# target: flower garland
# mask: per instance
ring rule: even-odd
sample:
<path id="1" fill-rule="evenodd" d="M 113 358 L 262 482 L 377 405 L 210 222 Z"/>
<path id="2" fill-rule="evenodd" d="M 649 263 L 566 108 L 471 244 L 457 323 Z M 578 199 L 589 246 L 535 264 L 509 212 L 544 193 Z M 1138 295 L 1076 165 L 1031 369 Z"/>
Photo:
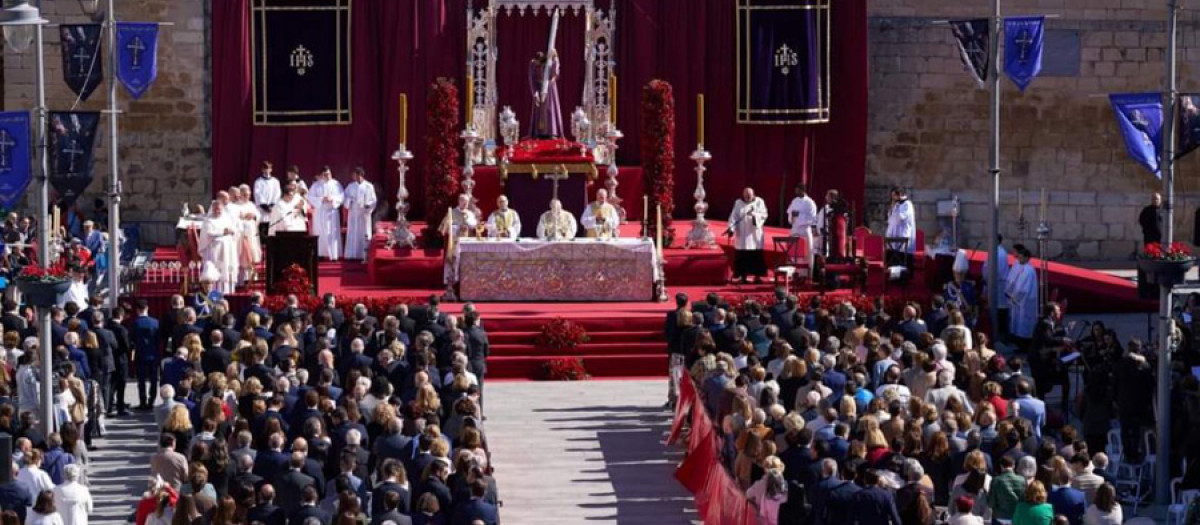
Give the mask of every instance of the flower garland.
<path id="1" fill-rule="evenodd" d="M 445 78 L 440 78 L 430 86 L 427 108 L 428 129 L 427 134 L 425 217 L 427 226 L 423 233 L 426 246 L 440 247 L 444 241 L 437 231 L 444 218 L 448 209 L 455 204 L 462 169 L 459 165 L 458 132 L 459 122 L 458 89 L 453 81 Z"/>
<path id="2" fill-rule="evenodd" d="M 582 326 L 560 317 L 556 318 L 542 326 L 540 332 L 535 338 L 534 343 L 537 348 L 552 351 L 575 351 L 579 345 L 590 341 L 590 337 Z"/>
<path id="3" fill-rule="evenodd" d="M 643 165 L 644 191 L 649 195 L 651 215 L 657 204 L 662 206 L 664 226 L 670 226 L 674 211 L 675 129 L 675 103 L 671 84 L 662 80 L 653 80 L 643 89 L 641 114 L 642 118 L 641 155 Z M 674 239 L 674 228 L 668 228 L 663 232 L 664 242 L 669 247 Z M 652 216 L 645 218 L 652 231 L 656 226 Z"/>
<path id="4" fill-rule="evenodd" d="M 571 381 L 586 380 L 589 376 L 581 358 L 560 358 L 551 360 L 543 364 L 543 371 L 547 380 L 558 381 Z"/>

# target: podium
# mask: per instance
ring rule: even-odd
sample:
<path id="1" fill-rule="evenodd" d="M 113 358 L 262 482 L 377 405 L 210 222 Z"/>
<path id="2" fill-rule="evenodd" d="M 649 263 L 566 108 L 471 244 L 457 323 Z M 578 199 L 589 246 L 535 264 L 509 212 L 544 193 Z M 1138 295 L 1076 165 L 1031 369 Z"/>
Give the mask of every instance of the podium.
<path id="1" fill-rule="evenodd" d="M 306 232 L 277 232 L 275 236 L 267 237 L 266 250 L 266 276 L 268 293 L 275 289 L 275 283 L 282 279 L 283 271 L 293 264 L 297 264 L 306 270 L 313 286 L 312 294 L 319 295 L 319 282 L 317 251 L 318 237 L 310 235 Z"/>

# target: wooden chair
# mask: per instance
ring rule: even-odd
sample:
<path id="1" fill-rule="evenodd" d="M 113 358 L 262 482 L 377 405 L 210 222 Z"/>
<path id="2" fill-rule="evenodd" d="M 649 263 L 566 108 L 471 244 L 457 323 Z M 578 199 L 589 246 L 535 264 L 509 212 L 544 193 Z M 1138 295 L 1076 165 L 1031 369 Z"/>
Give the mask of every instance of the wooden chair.
<path id="1" fill-rule="evenodd" d="M 813 270 L 809 262 L 810 249 L 804 237 L 774 237 L 773 241 L 777 252 L 781 253 L 783 257 L 782 263 L 774 267 L 774 284 L 779 284 L 780 277 L 783 277 L 785 289 L 791 290 L 794 282 L 811 279 Z"/>

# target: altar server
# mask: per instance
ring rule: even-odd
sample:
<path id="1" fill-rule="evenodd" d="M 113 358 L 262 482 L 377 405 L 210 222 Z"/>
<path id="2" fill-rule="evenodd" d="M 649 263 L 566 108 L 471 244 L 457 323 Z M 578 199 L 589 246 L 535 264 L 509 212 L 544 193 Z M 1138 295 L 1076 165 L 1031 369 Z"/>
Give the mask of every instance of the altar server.
<path id="1" fill-rule="evenodd" d="M 339 182 L 333 178 L 329 166 L 324 166 L 307 195 L 308 200 L 314 211 L 312 229 L 312 233 L 319 237 L 318 250 L 318 255 L 332 261 L 338 260 L 342 253 L 340 208 L 343 204 L 344 194 L 343 188 Z"/>
<path id="2" fill-rule="evenodd" d="M 362 260 L 366 258 L 367 249 L 372 233 L 372 218 L 377 202 L 376 192 L 373 184 L 365 179 L 365 170 L 358 166 L 353 173 L 354 182 L 347 186 L 345 193 L 345 200 L 347 211 L 347 230 L 345 246 L 345 255 L 346 259 Z"/>
<path id="3" fill-rule="evenodd" d="M 489 237 L 497 239 L 515 241 L 520 235 L 522 228 L 520 217 L 518 213 L 508 207 L 509 202 L 506 196 L 501 195 L 497 199 L 497 210 L 491 213 L 487 222 L 487 226 Z"/>
<path id="4" fill-rule="evenodd" d="M 803 238 L 806 242 L 808 265 L 812 269 L 814 256 L 813 232 L 817 224 L 817 207 L 815 201 L 807 195 L 805 184 L 798 184 L 795 188 L 796 195 L 787 209 L 788 219 L 791 225 L 790 236 Z"/>
<path id="5" fill-rule="evenodd" d="M 270 236 L 274 236 L 277 232 L 308 232 L 307 200 L 297 194 L 296 186 L 290 183 L 285 187 L 283 196 L 272 210 L 268 220 Z"/>
<path id="6" fill-rule="evenodd" d="M 555 241 L 573 239 L 577 235 L 578 225 L 573 215 L 563 210 L 561 202 L 554 198 L 550 203 L 550 210 L 541 214 L 537 230 L 538 239 L 545 241 Z"/>
<path id="7" fill-rule="evenodd" d="M 250 199 L 252 194 L 248 185 L 231 188 L 232 204 L 228 205 L 229 214 L 238 226 L 236 234 L 239 254 L 239 264 L 238 283 L 241 284 L 254 278 L 256 267 L 262 260 L 262 253 L 259 235 L 259 225 L 262 218 L 258 208 Z"/>
<path id="8" fill-rule="evenodd" d="M 1018 244 L 1012 247 L 1017 256 L 1017 263 L 1012 266 L 1008 272 L 1005 294 L 1008 301 L 1010 313 L 1010 333 L 1017 341 L 1022 351 L 1026 351 L 1033 334 L 1038 318 L 1038 279 L 1036 271 L 1029 262 L 1031 254 L 1027 248 L 1022 245 Z"/>
<path id="9" fill-rule="evenodd" d="M 601 189 L 596 192 L 596 200 L 588 205 L 582 214 L 580 222 L 590 238 L 611 239 L 619 236 L 620 217 L 615 207 L 608 203 L 608 195 L 606 189 Z"/>
<path id="10" fill-rule="evenodd" d="M 260 176 L 254 183 L 253 199 L 255 204 L 259 207 L 260 215 L 264 222 L 260 226 L 261 230 L 266 230 L 265 218 L 270 214 L 271 210 L 282 194 L 279 180 L 272 175 L 273 168 L 272 163 L 268 161 L 263 161 Z"/>
<path id="11" fill-rule="evenodd" d="M 766 265 L 763 251 L 764 241 L 763 227 L 768 216 L 768 212 L 764 201 L 756 196 L 752 188 L 746 187 L 741 198 L 735 204 L 729 219 L 729 225 L 725 235 L 734 236 L 735 249 L 734 276 L 745 283 L 748 275 L 754 275 L 756 282 L 761 282 L 761 278 L 766 275 Z"/>
<path id="12" fill-rule="evenodd" d="M 438 231 L 444 235 L 448 235 L 453 231 L 455 235 L 455 239 L 470 235 L 475 232 L 478 225 L 478 218 L 470 208 L 470 196 L 461 193 L 458 197 L 457 205 L 448 212 Z"/>
<path id="13" fill-rule="evenodd" d="M 234 218 L 225 209 L 225 205 L 219 200 L 214 200 L 202 227 L 199 243 L 199 250 L 203 263 L 201 278 L 203 282 L 212 283 L 215 289 L 225 294 L 234 292 L 238 269 L 238 260 L 236 237 L 238 226 Z"/>
<path id="14" fill-rule="evenodd" d="M 916 222 L 914 208 L 904 189 L 895 187 L 891 192 L 891 202 L 888 216 L 887 239 L 905 238 L 907 242 L 903 250 L 893 250 L 891 241 L 889 241 L 889 251 L 895 251 L 904 254 L 905 267 L 912 268 L 912 255 L 916 250 Z"/>
<path id="15" fill-rule="evenodd" d="M 308 191 L 308 186 L 303 179 L 300 178 L 300 168 L 295 164 L 289 166 L 283 186 L 290 184 L 294 184 L 296 193 L 302 197 L 306 195 Z"/>

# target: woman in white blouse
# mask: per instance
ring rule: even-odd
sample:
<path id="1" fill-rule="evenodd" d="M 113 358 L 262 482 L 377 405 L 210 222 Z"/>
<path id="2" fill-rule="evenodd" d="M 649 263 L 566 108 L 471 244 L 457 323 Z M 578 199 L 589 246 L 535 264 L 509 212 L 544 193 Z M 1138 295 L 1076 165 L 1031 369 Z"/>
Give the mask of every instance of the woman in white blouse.
<path id="1" fill-rule="evenodd" d="M 1123 515 L 1121 506 L 1117 500 L 1115 488 L 1112 484 L 1106 483 L 1098 488 L 1093 502 L 1086 510 L 1083 520 L 1084 525 L 1120 525 L 1123 521 Z"/>
<path id="2" fill-rule="evenodd" d="M 17 477 L 17 482 L 25 488 L 29 494 L 39 494 L 44 491 L 51 491 L 56 487 L 48 474 L 41 468 L 43 460 L 43 452 L 38 449 L 33 449 L 28 454 L 26 466 L 19 471 Z"/>
<path id="3" fill-rule="evenodd" d="M 54 494 L 52 490 L 45 490 L 37 493 L 35 504 L 26 516 L 25 525 L 64 525 L 61 515 L 56 510 L 54 499 Z"/>

